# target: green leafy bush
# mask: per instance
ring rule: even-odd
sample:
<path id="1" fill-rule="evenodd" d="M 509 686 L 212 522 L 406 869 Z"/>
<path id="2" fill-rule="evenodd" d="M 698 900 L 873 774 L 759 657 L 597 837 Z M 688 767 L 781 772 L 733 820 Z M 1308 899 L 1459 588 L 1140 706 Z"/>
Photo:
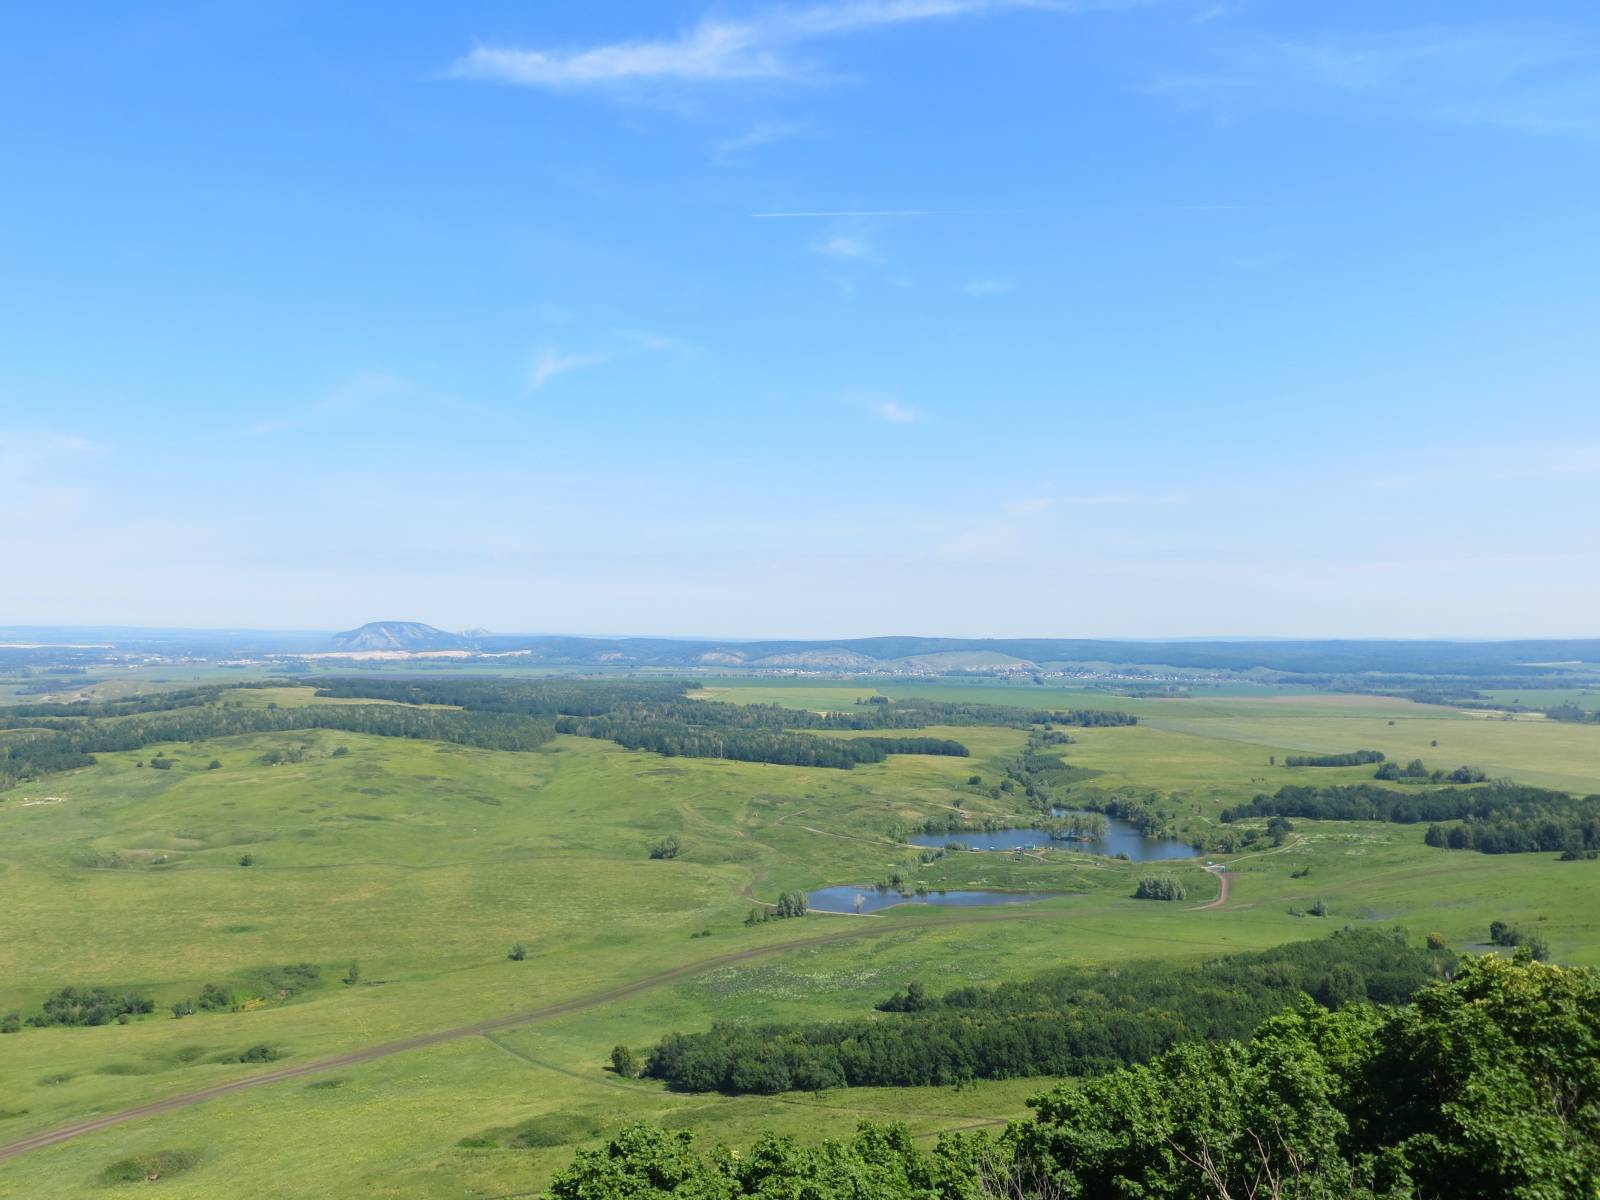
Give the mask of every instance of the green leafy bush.
<path id="1" fill-rule="evenodd" d="M 1172 876 L 1146 876 L 1139 879 L 1134 896 L 1138 899 L 1166 901 L 1180 901 L 1185 899 L 1187 894 L 1185 886 Z"/>
<path id="2" fill-rule="evenodd" d="M 102 1182 L 108 1184 L 153 1182 L 181 1174 L 197 1166 L 203 1158 L 198 1151 L 189 1150 L 165 1149 L 120 1159 L 108 1165 L 101 1173 Z"/>
<path id="3" fill-rule="evenodd" d="M 109 988 L 68 986 L 50 994 L 45 1001 L 39 1014 L 29 1017 L 27 1023 L 36 1027 L 59 1026 L 97 1026 L 111 1023 L 122 1017 L 152 1012 L 155 1004 L 150 999 L 128 992 L 120 992 Z"/>

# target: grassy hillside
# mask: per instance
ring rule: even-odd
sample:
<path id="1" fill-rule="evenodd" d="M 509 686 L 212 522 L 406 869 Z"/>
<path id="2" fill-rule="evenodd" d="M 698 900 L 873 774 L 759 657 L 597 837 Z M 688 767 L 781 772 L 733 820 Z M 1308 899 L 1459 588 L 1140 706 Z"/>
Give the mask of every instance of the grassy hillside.
<path id="1" fill-rule="evenodd" d="M 166 1148 L 197 1151 L 197 1165 L 160 1183 L 170 1196 L 500 1196 L 536 1188 L 580 1146 L 639 1116 L 740 1141 L 762 1126 L 812 1135 L 846 1132 L 860 1116 L 903 1117 L 920 1133 L 1014 1118 L 1040 1081 L 750 1098 L 678 1095 L 609 1072 L 609 1049 L 723 1021 L 857 1017 L 914 978 L 948 987 L 1028 976 L 1055 964 L 1192 958 L 1323 935 L 1336 924 L 1401 925 L 1476 949 L 1494 918 L 1539 928 L 1561 961 L 1600 964 L 1599 863 L 1431 850 L 1418 827 L 1298 821 L 1285 845 L 1235 857 L 1229 903 L 1205 909 L 1219 886 L 1194 863 L 1171 867 L 1191 889 L 1183 905 L 1131 900 L 1139 866 L 1059 848 L 1031 856 L 965 853 L 922 866 L 886 829 L 951 812 L 1025 818 L 1018 798 L 967 785 L 1021 750 L 1026 734 L 1013 728 L 929 730 L 967 743 L 971 759 L 898 755 L 848 771 L 653 756 L 571 736 L 524 754 L 317 730 L 143 748 L 0 794 L 0 1012 L 30 1012 L 63 984 L 132 988 L 157 1001 L 156 1014 L 119 1026 L 30 1029 L 0 1039 L 0 1141 L 159 1098 L 397 1039 L 644 984 L 628 996 L 147 1118 L 8 1160 L 0 1171 L 0 1197 L 83 1196 L 111 1161 Z M 1145 788 L 1166 795 L 1191 833 L 1212 828 L 1220 808 L 1310 773 L 1267 764 L 1286 750 L 1376 749 L 1450 766 L 1467 761 L 1526 782 L 1600 790 L 1600 728 L 1495 721 L 1394 701 L 1361 698 L 1136 700 L 1064 690 L 1072 705 L 1137 710 L 1139 726 L 1073 730 L 1067 761 L 1103 772 L 1089 786 Z M 867 917 L 821 915 L 745 927 L 752 905 L 788 889 L 869 882 L 897 869 L 928 885 L 1062 891 L 1044 904 L 967 911 L 909 907 Z M 242 986 L 264 967 L 315 963 L 322 982 L 292 997 L 174 1020 L 167 1007 L 213 983 Z M 819 709 L 849 705 L 872 688 L 741 688 L 721 695 Z M 1038 703 L 1044 689 L 956 687 L 960 700 Z M 310 703 L 308 688 L 255 693 L 251 703 Z M 268 1065 L 220 1061 L 259 1044 L 282 1056 Z M 651 843 L 671 833 L 683 846 L 676 860 L 650 860 Z M 1370 767 L 1317 771 L 1319 783 L 1370 777 Z M 300 751 L 304 761 L 262 766 L 271 751 Z M 1293 917 L 1322 898 L 1330 918 Z M 143 767 L 159 749 L 172 769 Z"/>

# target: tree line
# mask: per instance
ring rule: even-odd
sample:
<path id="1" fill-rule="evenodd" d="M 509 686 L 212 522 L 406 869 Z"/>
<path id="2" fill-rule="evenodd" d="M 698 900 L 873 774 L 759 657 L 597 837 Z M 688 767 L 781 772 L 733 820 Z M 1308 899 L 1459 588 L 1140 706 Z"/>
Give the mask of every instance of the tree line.
<path id="1" fill-rule="evenodd" d="M 970 755 L 966 746 L 951 739 L 922 736 L 831 738 L 813 736 L 807 731 L 905 729 L 931 724 L 973 724 L 1002 715 L 1007 725 L 1016 722 L 1018 710 L 990 706 L 888 701 L 845 713 L 818 713 L 769 705 L 743 705 L 687 699 L 688 683 L 616 681 L 512 682 L 492 680 L 396 681 L 398 680 L 333 680 L 317 693 L 340 698 L 383 698 L 407 704 L 456 704 L 473 711 L 513 712 L 551 717 L 558 733 L 613 741 L 624 748 L 680 757 L 710 758 L 841 769 L 882 761 L 890 754 Z"/>
<path id="2" fill-rule="evenodd" d="M 1374 778 L 1381 781 L 1412 783 L 1439 783 L 1468 784 L 1486 782 L 1489 776 L 1482 769 L 1466 765 L 1462 765 L 1447 773 L 1443 769 L 1436 768 L 1430 771 L 1421 758 L 1412 760 L 1403 767 L 1397 761 L 1384 762 L 1375 773 Z"/>
<path id="3" fill-rule="evenodd" d="M 213 703 L 115 718 L 51 717 L 16 718 L 12 729 L 0 735 L 0 789 L 53 772 L 93 765 L 93 754 L 136 750 L 155 743 L 193 741 L 249 734 L 328 729 L 390 737 L 441 741 L 487 749 L 517 751 L 535 750 L 555 736 L 552 723 L 510 714 L 413 708 L 397 705 L 340 705 L 255 708 L 233 707 Z"/>
<path id="4" fill-rule="evenodd" d="M 815 1200 L 1100 1200 L 1105 1197 L 1346 1197 L 1350 1200 L 1544 1200 L 1600 1194 L 1600 1080 L 1592 1049 L 1600 1040 L 1600 974 L 1540 964 L 1523 954 L 1511 962 L 1491 955 L 1467 960 L 1453 978 L 1423 986 L 1408 1005 L 1392 1008 L 1357 1002 L 1333 1010 L 1299 1001 L 1257 1022 L 1248 1038 L 1181 1044 L 1142 1064 L 1053 1089 L 1031 1101 L 1032 1117 L 1012 1123 L 1003 1134 L 950 1133 L 923 1150 L 904 1127 L 862 1124 L 852 1140 L 811 1145 L 768 1133 L 743 1151 L 699 1152 L 689 1133 L 631 1124 L 597 1149 L 580 1151 L 544 1194 L 547 1200 L 736 1200 L 790 1196 Z"/>
<path id="5" fill-rule="evenodd" d="M 452 704 L 476 711 L 511 711 L 554 718 L 557 732 L 612 741 L 626 748 L 671 756 L 712 758 L 843 769 L 883 760 L 888 754 L 911 753 L 968 757 L 968 748 L 955 740 L 925 737 L 831 739 L 812 737 L 811 733 L 913 729 L 934 726 L 1046 727 L 1039 737 L 1058 743 L 1071 741 L 1056 726 L 1113 726 L 1137 724 L 1136 716 L 1111 710 L 1026 710 L 1006 706 L 878 697 L 843 712 L 816 712 L 773 705 L 747 705 L 688 698 L 690 683 L 681 681 L 606 681 L 398 680 L 340 679 L 325 682 L 317 694 L 343 698 L 382 698 L 410 704 Z"/>
<path id="6" fill-rule="evenodd" d="M 1258 794 L 1249 804 L 1224 809 L 1220 817 L 1224 822 L 1277 815 L 1339 821 L 1372 821 L 1404 824 L 1486 817 L 1498 812 L 1514 810 L 1524 806 L 1584 807 L 1600 800 L 1599 796 L 1580 801 L 1564 792 L 1501 781 L 1482 788 L 1449 787 L 1426 792 L 1397 791 L 1368 784 L 1282 787 L 1272 795 Z"/>
<path id="7" fill-rule="evenodd" d="M 388 704 L 247 708 L 224 699 L 231 687 L 260 685 L 214 685 L 102 702 L 29 706 L 6 715 L 12 731 L 0 745 L 0 789 L 51 772 L 91 765 L 94 753 L 138 749 L 151 743 L 317 728 L 446 741 L 492 749 L 532 750 L 558 732 L 614 741 L 625 748 L 669 755 L 845 769 L 900 753 L 969 756 L 967 747 L 953 739 L 903 735 L 847 739 L 812 736 L 830 731 L 908 730 L 933 725 L 1046 726 L 1036 737 L 1056 743 L 1069 740 L 1056 726 L 1132 725 L 1136 717 L 1109 710 L 1024 710 L 1004 706 L 895 699 L 834 713 L 688 699 L 685 681 L 631 681 L 341 678 L 322 682 L 318 697 L 382 700 Z M 1063 773 L 1072 771 L 1057 756 L 1037 765 Z"/>
<path id="8" fill-rule="evenodd" d="M 470 710 L 515 713 L 528 716 L 598 716 L 626 703 L 659 704 L 681 699 L 690 685 L 680 681 L 638 681 L 528 680 L 447 678 L 421 680 L 350 677 L 320 681 L 317 696 L 347 699 L 376 699 L 411 705 L 448 705 Z"/>
<path id="9" fill-rule="evenodd" d="M 62 703 L 47 703 L 11 706 L 3 710 L 4 717 L 67 717 L 106 718 L 186 708 L 218 702 L 228 692 L 242 690 L 258 690 L 289 685 L 283 678 L 234 683 L 202 685 L 195 687 L 136 694 L 97 701 L 81 700 Z"/>
<path id="10" fill-rule="evenodd" d="M 1351 752 L 1317 755 L 1291 756 L 1285 758 L 1285 765 L 1289 767 L 1343 767 L 1385 762 L 1385 755 L 1381 752 L 1373 750 L 1357 750 Z"/>
<path id="11" fill-rule="evenodd" d="M 1295 816 L 1334 821 L 1375 821 L 1405 824 L 1430 822 L 1424 839 L 1429 846 L 1494 853 L 1561 851 L 1570 857 L 1586 857 L 1590 850 L 1600 850 L 1600 795 L 1577 798 L 1566 793 L 1502 781 L 1478 788 L 1449 787 L 1427 792 L 1400 792 L 1367 784 L 1326 787 L 1284 787 L 1272 796 L 1259 795 L 1248 805 L 1225 809 L 1220 818 L 1225 822 L 1261 816 Z"/>
<path id="12" fill-rule="evenodd" d="M 671 757 L 714 758 L 797 766 L 849 769 L 859 764 L 882 762 L 890 754 L 930 754 L 968 757 L 968 747 L 954 740 L 926 737 L 904 738 L 826 738 L 809 734 L 668 723 L 629 722 L 607 717 L 587 718 L 557 717 L 554 728 L 561 733 L 612 741 L 626 749 L 647 751 Z"/>
<path id="13" fill-rule="evenodd" d="M 994 726 L 1024 728 L 1034 725 L 1084 727 L 1137 725 L 1137 717 L 1114 710 L 1031 710 L 1002 705 L 948 702 L 917 698 L 885 700 L 844 711 L 820 712 L 771 704 L 743 704 L 687 698 L 692 682 L 612 680 L 512 681 L 497 679 L 394 680 L 351 678 L 323 681 L 316 694 L 341 698 L 374 698 L 413 704 L 447 704 L 477 711 L 519 712 L 525 715 L 583 717 L 611 716 L 625 723 L 659 722 L 725 728 L 777 730 L 847 730 L 908 729 L 932 726 Z"/>
<path id="14" fill-rule="evenodd" d="M 1175 969 L 1168 963 L 1134 963 L 1113 971 L 1072 968 L 990 989 L 969 987 L 950 991 L 934 1002 L 921 988 L 916 1004 L 905 994 L 886 1001 L 883 1018 L 808 1025 L 716 1025 L 707 1032 L 668 1035 L 648 1056 L 645 1073 L 679 1091 L 761 1093 L 849 1086 L 918 1086 L 955 1083 L 976 1078 L 1090 1074 L 1145 1060 L 1187 1040 L 1242 1036 L 1263 1018 L 1308 993 L 1329 1008 L 1353 1000 L 1398 1003 L 1450 970 L 1455 958 L 1449 951 L 1414 947 L 1400 933 L 1346 929 L 1325 940 L 1295 943 L 1262 952 L 1231 956 L 1197 967 Z"/>
<path id="15" fill-rule="evenodd" d="M 1585 811 L 1533 805 L 1476 818 L 1470 817 L 1455 825 L 1430 824 L 1425 834 L 1426 845 L 1448 849 L 1469 849 L 1490 854 L 1544 852 L 1562 852 L 1565 859 L 1593 858 L 1600 849 L 1600 804 L 1594 804 Z"/>
<path id="16" fill-rule="evenodd" d="M 1548 707 L 1543 710 L 1547 717 L 1556 721 L 1593 724 L 1600 723 L 1600 709 L 1588 710 L 1570 702 L 1565 702 L 1561 704 Z"/>

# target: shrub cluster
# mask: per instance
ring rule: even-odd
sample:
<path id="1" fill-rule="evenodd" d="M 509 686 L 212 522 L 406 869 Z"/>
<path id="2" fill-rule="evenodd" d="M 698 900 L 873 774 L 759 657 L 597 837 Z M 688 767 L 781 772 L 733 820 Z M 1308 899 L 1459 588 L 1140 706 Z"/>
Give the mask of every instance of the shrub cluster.
<path id="1" fill-rule="evenodd" d="M 1134 895 L 1135 899 L 1169 901 L 1182 901 L 1188 894 L 1184 885 L 1172 876 L 1145 876 L 1139 880 Z"/>
<path id="2" fill-rule="evenodd" d="M 1526 932 L 1518 927 L 1510 926 L 1505 922 L 1497 920 L 1491 922 L 1489 931 L 1491 944 L 1508 948 L 1523 948 L 1531 958 L 1541 961 L 1548 959 L 1550 954 L 1548 943 L 1541 934 Z"/>
<path id="3" fill-rule="evenodd" d="M 1479 768 L 1463 765 L 1447 773 L 1440 769 L 1429 770 L 1421 759 L 1413 759 L 1404 768 L 1395 762 L 1386 762 L 1376 770 L 1374 778 L 1383 781 L 1394 781 L 1410 783 L 1430 783 L 1473 784 L 1487 781 L 1487 774 Z"/>
<path id="4" fill-rule="evenodd" d="M 233 984 L 207 983 L 196 997 L 179 1000 L 170 1007 L 174 1017 L 180 1018 L 199 1011 L 210 1012 L 239 1011 L 265 1003 L 285 1001 L 319 984 L 321 979 L 320 967 L 309 962 L 268 967 L 249 973 Z"/>
<path id="5" fill-rule="evenodd" d="M 743 924 L 750 926 L 773 920 L 779 920 L 805 916 L 808 911 L 808 900 L 805 892 L 796 890 L 782 893 L 773 907 L 769 909 L 762 908 L 752 909 Z"/>
<path id="6" fill-rule="evenodd" d="M 99 987 L 82 987 L 66 986 L 50 994 L 43 1003 L 41 1011 L 27 1019 L 26 1024 L 37 1027 L 62 1026 L 100 1026 L 116 1021 L 126 1022 L 131 1016 L 151 1013 L 154 1007 L 153 1001 L 134 993 Z"/>

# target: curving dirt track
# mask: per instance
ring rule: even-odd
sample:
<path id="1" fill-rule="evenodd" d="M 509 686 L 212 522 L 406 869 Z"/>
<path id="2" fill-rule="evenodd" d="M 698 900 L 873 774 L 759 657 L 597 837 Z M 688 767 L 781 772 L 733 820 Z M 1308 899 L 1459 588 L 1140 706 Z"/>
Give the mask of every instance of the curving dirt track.
<path id="1" fill-rule="evenodd" d="M 0 1147 L 0 1161 L 134 1120 L 169 1113 L 214 1099 L 259 1087 L 358 1064 L 420 1048 L 539 1022 L 599 1006 L 715 969 L 793 950 L 916 928 L 920 923 L 861 921 L 849 930 L 710 957 L 676 967 L 615 987 L 546 1006 L 454 1028 L 422 1034 L 206 1087 L 41 1132 Z M 1037 919 L 1047 919 L 1053 914 L 1045 913 L 961 914 L 940 919 L 936 924 Z"/>
<path id="2" fill-rule="evenodd" d="M 1219 895 L 1216 899 L 1207 903 L 1191 907 L 1193 911 L 1198 911 L 1219 908 L 1225 905 L 1229 899 L 1231 887 L 1231 874 L 1225 869 L 1206 867 L 1205 870 L 1212 874 L 1218 879 L 1220 888 Z"/>

